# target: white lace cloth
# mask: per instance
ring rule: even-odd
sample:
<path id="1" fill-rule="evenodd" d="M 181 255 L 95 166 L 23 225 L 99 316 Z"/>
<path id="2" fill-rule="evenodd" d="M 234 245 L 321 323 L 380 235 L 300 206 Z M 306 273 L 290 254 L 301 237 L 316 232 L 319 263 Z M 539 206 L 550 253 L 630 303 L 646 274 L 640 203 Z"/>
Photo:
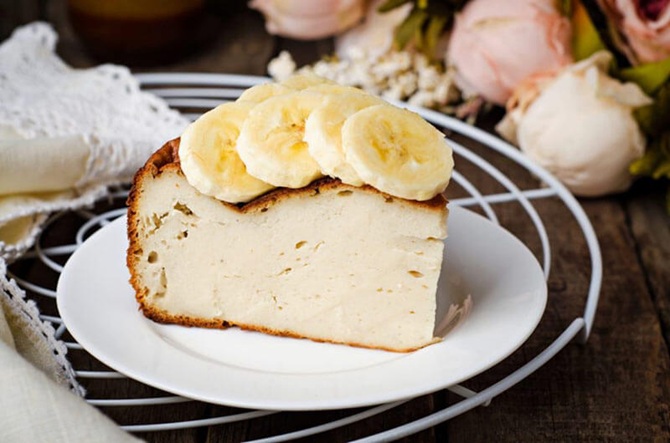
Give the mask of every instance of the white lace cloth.
<path id="1" fill-rule="evenodd" d="M 150 154 L 165 142 L 181 133 L 188 121 L 159 98 L 141 91 L 138 83 L 125 67 L 106 65 L 84 70 L 71 69 L 54 52 L 57 36 L 48 24 L 34 23 L 16 30 L 9 39 L 0 45 L 0 410 L 0 441 L 134 441 L 99 412 L 76 397 L 84 394 L 65 355 L 65 345 L 55 338 L 53 326 L 41 321 L 35 302 L 27 300 L 23 290 L 7 276 L 6 266 L 32 246 L 50 212 L 89 205 L 107 193 L 110 185 L 129 180 Z"/>
<path id="2" fill-rule="evenodd" d="M 0 256 L 10 260 L 31 246 L 43 218 L 35 215 L 56 210 L 77 207 L 90 203 L 104 193 L 107 185 L 129 179 L 154 150 L 183 130 L 188 121 L 157 97 L 141 91 L 138 83 L 124 66 L 104 65 L 92 69 L 78 70 L 68 67 L 54 52 L 57 36 L 48 24 L 35 23 L 18 29 L 0 48 L 0 187 Z"/>

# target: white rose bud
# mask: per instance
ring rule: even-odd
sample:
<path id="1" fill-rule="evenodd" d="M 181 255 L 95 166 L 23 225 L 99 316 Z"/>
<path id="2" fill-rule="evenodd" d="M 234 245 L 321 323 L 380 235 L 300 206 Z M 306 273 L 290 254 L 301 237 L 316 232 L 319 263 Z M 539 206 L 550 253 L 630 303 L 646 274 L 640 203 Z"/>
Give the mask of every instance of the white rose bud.
<path id="1" fill-rule="evenodd" d="M 622 83 L 608 76 L 606 72 L 612 57 L 608 52 L 598 52 L 588 59 L 565 68 L 554 77 L 541 76 L 522 84 L 508 103 L 508 112 L 496 129 L 507 139 L 517 144 L 529 157 L 552 173 L 573 193 L 580 196 L 597 196 L 624 191 L 630 186 L 632 179 L 628 169 L 631 162 L 643 155 L 645 147 L 645 140 L 632 113 L 635 108 L 650 104 L 652 100 L 634 83 Z"/>
<path id="2" fill-rule="evenodd" d="M 411 4 L 407 3 L 388 12 L 380 13 L 377 9 L 386 2 L 382 0 L 368 1 L 368 8 L 365 14 L 365 20 L 357 26 L 335 37 L 335 52 L 342 59 L 354 59 L 358 53 L 362 52 L 367 57 L 373 60 L 377 60 L 392 49 L 394 32 L 396 28 L 407 16 L 412 8 Z"/>

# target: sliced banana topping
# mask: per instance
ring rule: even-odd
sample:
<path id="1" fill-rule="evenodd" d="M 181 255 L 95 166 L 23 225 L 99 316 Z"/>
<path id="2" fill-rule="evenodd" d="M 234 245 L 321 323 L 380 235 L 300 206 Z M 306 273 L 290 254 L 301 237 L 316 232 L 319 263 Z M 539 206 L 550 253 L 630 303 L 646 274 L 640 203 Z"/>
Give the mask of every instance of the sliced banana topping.
<path id="1" fill-rule="evenodd" d="M 342 85 L 330 83 L 324 83 L 307 87 L 305 90 L 320 93 L 325 95 L 329 97 L 333 95 L 354 94 L 364 95 L 370 97 L 375 97 L 360 88 L 346 85 Z M 378 99 L 381 101 L 383 99 Z"/>
<path id="2" fill-rule="evenodd" d="M 330 80 L 316 75 L 312 73 L 303 73 L 301 74 L 296 74 L 286 79 L 280 83 L 282 86 L 298 90 L 300 90 L 319 85 L 336 85 L 336 83 Z"/>
<path id="3" fill-rule="evenodd" d="M 243 125 L 237 143 L 238 152 L 250 174 L 272 185 L 293 188 L 301 188 L 322 175 L 319 165 L 309 153 L 307 144 L 304 140 L 305 121 L 315 108 L 323 102 L 323 95 L 305 91 L 301 91 L 272 97 L 258 104 L 252 109 Z"/>
<path id="4" fill-rule="evenodd" d="M 249 88 L 234 102 L 222 105 L 206 113 L 188 127 L 181 138 L 179 153 L 182 169 L 189 183 L 204 194 L 232 203 L 247 202 L 275 187 L 300 188 L 326 174 L 345 183 L 356 186 L 367 184 L 391 195 L 411 200 L 428 200 L 444 190 L 449 182 L 453 166 L 452 151 L 445 141 L 443 134 L 415 113 L 394 106 L 357 88 L 343 86 L 310 74 L 294 76 L 281 83 L 266 83 Z"/>
<path id="5" fill-rule="evenodd" d="M 343 182 L 355 186 L 359 186 L 365 183 L 346 159 L 342 145 L 342 127 L 346 119 L 355 113 L 367 107 L 385 103 L 383 100 L 368 94 L 347 92 L 346 90 L 356 88 L 339 87 L 343 89 L 339 93 L 329 96 L 327 100 L 313 111 L 306 120 L 304 139 L 307 143 L 310 155 L 316 160 L 324 174 L 338 178 Z"/>
<path id="6" fill-rule="evenodd" d="M 237 153 L 236 142 L 241 128 L 254 105 L 250 103 L 230 102 L 219 106 L 204 114 L 189 126 L 182 135 L 179 148 L 181 167 L 189 183 L 202 193 L 230 203 L 246 202 L 270 190 L 273 186 L 247 173 L 246 167 Z"/>
<path id="7" fill-rule="evenodd" d="M 295 89 L 276 83 L 263 83 L 251 87 L 243 92 L 236 101 L 241 102 L 259 103 L 271 97 L 276 96 L 296 91 Z"/>
<path id="8" fill-rule="evenodd" d="M 407 199 L 418 200 L 428 200 L 444 190 L 448 184 L 453 167 L 452 151 L 445 142 L 443 134 L 415 113 L 386 104 L 382 104 L 366 108 L 354 114 L 345 121 L 342 128 L 342 145 L 346 159 L 363 181 L 386 193 Z"/>

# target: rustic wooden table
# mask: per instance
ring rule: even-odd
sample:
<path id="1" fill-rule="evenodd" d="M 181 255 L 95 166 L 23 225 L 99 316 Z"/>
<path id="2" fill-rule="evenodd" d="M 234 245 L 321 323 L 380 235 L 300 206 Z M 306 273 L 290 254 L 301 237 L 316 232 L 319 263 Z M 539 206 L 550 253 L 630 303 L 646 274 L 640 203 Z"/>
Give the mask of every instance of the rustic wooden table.
<path id="1" fill-rule="evenodd" d="M 641 181 L 624 194 L 604 198 L 579 200 L 596 231 L 602 250 L 603 272 L 601 296 L 591 336 L 586 344 L 571 343 L 536 372 L 496 398 L 486 407 L 479 407 L 405 439 L 409 441 L 670 441 L 670 363 L 668 342 L 670 338 L 670 216 L 664 212 L 664 190 Z M 540 325 L 527 342 L 512 356 L 464 384 L 475 392 L 494 384 L 539 353 L 564 330 L 573 318 L 581 316 L 591 275 L 589 255 L 579 228 L 561 203 L 550 199 L 536 202 L 535 207 L 547 222 L 552 248 L 552 272 L 548 280 L 549 303 Z M 239 5 L 219 14 L 220 21 L 213 41 L 204 50 L 173 64 L 144 68 L 137 71 L 210 72 L 264 75 L 267 62 L 281 50 L 288 49 L 300 64 L 313 61 L 333 50 L 331 41 L 299 42 L 268 36 L 259 15 Z M 236 423 L 168 431 L 138 433 L 148 441 L 202 442 L 247 440 L 309 427 L 350 415 L 354 410 L 317 412 L 281 413 Z M 371 435 L 429 415 L 461 399 L 447 390 L 420 397 L 360 422 L 307 439 L 311 441 L 347 441 Z M 104 412 L 121 424 L 192 420 L 236 412 L 240 410 L 195 402 L 146 407 L 101 407 Z M 14 25 L 40 17 L 51 21 L 62 38 L 57 51 L 71 65 L 84 68 L 99 62 L 88 57 L 71 29 L 62 1 L 53 0 L 34 8 L 15 8 Z M 93 398 L 116 398 L 158 395 L 156 390 L 126 379 L 81 379 Z M 528 219 L 520 219 L 518 206 L 503 203 L 495 208 L 502 223 L 538 253 L 538 237 Z M 57 243 L 59 238 L 70 236 L 83 221 L 77 214 L 66 214 L 46 233 L 44 241 Z M 26 261 L 13 265 L 13 273 L 54 286 L 56 277 L 38 263 Z M 502 161 L 495 163 L 518 183 L 530 187 L 536 186 L 535 178 Z M 104 368 L 83 351 L 72 350 L 70 356 L 79 370 Z M 42 311 L 56 315 L 53 302 L 35 295 Z M 122 200 L 101 203 L 94 209 L 98 212 L 123 205 Z M 488 128 L 501 116 L 495 111 L 483 117 L 481 124 Z M 477 183 L 483 193 L 497 191 L 484 181 Z M 476 169 L 460 171 L 477 181 Z"/>

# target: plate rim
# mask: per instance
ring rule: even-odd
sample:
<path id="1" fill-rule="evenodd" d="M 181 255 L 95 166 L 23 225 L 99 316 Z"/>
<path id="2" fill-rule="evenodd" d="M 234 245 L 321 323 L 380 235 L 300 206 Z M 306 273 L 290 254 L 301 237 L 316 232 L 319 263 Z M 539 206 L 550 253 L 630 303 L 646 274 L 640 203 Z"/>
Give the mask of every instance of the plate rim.
<path id="1" fill-rule="evenodd" d="M 70 277 L 68 265 L 77 261 L 72 256 L 85 254 L 88 249 L 111 231 L 116 224 L 125 224 L 125 216 L 121 216 L 92 234 L 75 252 L 66 263 L 57 284 L 57 306 L 62 319 L 71 335 L 86 351 L 106 365 L 131 378 L 161 390 L 196 400 L 222 405 L 245 408 L 294 411 L 309 410 L 322 410 L 361 407 L 388 402 L 404 400 L 437 391 L 461 382 L 485 371 L 507 358 L 524 344 L 536 329 L 545 311 L 548 300 L 548 292 L 546 282 L 537 258 L 523 242 L 503 227 L 476 213 L 465 208 L 455 206 L 450 208 L 452 214 L 459 213 L 478 218 L 488 224 L 491 229 L 499 230 L 497 234 L 504 235 L 524 251 L 532 260 L 537 276 L 541 276 L 543 284 L 536 300 L 541 306 L 536 307 L 534 320 L 527 325 L 525 334 L 517 340 L 516 344 L 494 359 L 489 360 L 475 371 L 461 376 L 447 383 L 439 383 L 433 382 L 416 385 L 411 389 L 395 389 L 393 395 L 382 395 L 373 399 L 359 399 L 358 401 L 332 400 L 325 402 L 321 400 L 308 400 L 284 402 L 258 401 L 242 401 L 229 398 L 217 398 L 192 392 L 188 388 L 172 386 L 159 382 L 123 363 L 110 358 L 78 330 L 78 325 L 71 329 L 71 318 L 67 308 L 63 309 L 63 285 Z M 420 350 L 406 355 L 416 354 Z M 478 308 L 475 302 L 474 310 Z"/>

